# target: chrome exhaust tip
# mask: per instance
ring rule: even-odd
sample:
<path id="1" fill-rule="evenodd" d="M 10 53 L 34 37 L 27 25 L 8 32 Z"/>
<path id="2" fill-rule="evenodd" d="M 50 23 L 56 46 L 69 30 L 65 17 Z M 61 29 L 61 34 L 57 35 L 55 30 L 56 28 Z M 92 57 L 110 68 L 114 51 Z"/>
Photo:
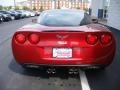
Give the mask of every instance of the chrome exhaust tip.
<path id="1" fill-rule="evenodd" d="M 78 69 L 72 68 L 73 69 L 69 69 L 69 74 L 78 74 Z"/>
<path id="2" fill-rule="evenodd" d="M 56 69 L 54 68 L 49 68 L 45 71 L 49 74 L 55 74 L 56 73 Z"/>

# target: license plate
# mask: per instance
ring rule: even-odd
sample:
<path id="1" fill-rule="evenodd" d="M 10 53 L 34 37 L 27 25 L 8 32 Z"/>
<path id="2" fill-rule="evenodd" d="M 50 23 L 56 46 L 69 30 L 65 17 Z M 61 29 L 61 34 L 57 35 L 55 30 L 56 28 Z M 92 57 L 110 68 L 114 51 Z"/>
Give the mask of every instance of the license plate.
<path id="1" fill-rule="evenodd" d="M 56 58 L 71 58 L 72 56 L 72 49 L 70 48 L 53 48 L 53 57 Z"/>

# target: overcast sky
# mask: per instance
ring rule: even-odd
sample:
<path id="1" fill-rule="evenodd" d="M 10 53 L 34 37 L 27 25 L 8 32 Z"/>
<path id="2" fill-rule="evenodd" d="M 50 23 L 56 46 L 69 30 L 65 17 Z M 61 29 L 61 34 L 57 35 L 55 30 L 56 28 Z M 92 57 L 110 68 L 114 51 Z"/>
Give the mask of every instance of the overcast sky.
<path id="1" fill-rule="evenodd" d="M 0 5 L 7 6 L 14 5 L 14 0 L 0 0 Z M 27 0 L 15 0 L 16 2 L 25 1 Z"/>

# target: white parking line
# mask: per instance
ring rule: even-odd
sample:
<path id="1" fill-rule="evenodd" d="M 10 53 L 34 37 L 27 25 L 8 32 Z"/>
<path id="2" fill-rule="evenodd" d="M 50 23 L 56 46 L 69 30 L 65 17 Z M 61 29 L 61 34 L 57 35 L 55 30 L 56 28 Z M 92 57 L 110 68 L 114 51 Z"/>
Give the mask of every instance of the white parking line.
<path id="1" fill-rule="evenodd" d="M 88 83 L 87 78 L 84 71 L 80 70 L 79 71 L 79 77 L 81 82 L 82 90 L 90 90 L 90 87 Z"/>

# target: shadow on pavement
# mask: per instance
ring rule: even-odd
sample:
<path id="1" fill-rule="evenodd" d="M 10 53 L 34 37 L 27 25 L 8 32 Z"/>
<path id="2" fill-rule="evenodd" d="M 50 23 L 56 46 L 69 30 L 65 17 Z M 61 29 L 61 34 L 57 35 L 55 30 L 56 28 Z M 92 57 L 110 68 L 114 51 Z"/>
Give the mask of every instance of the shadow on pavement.
<path id="1" fill-rule="evenodd" d="M 79 78 L 79 74 L 75 74 L 77 75 L 74 74 L 71 74 L 71 76 L 68 72 L 68 69 L 67 68 L 63 68 L 57 69 L 55 74 L 48 74 L 46 71 L 46 69 L 35 69 L 37 68 L 33 69 L 35 68 L 26 69 L 22 68 L 19 64 L 18 65 L 14 59 L 10 61 L 12 62 L 9 64 L 10 71 L 11 70 L 16 73 L 18 73 L 24 75 L 38 77 L 45 78 L 54 77 L 58 77 L 62 79 L 74 78 L 78 79 Z"/>

